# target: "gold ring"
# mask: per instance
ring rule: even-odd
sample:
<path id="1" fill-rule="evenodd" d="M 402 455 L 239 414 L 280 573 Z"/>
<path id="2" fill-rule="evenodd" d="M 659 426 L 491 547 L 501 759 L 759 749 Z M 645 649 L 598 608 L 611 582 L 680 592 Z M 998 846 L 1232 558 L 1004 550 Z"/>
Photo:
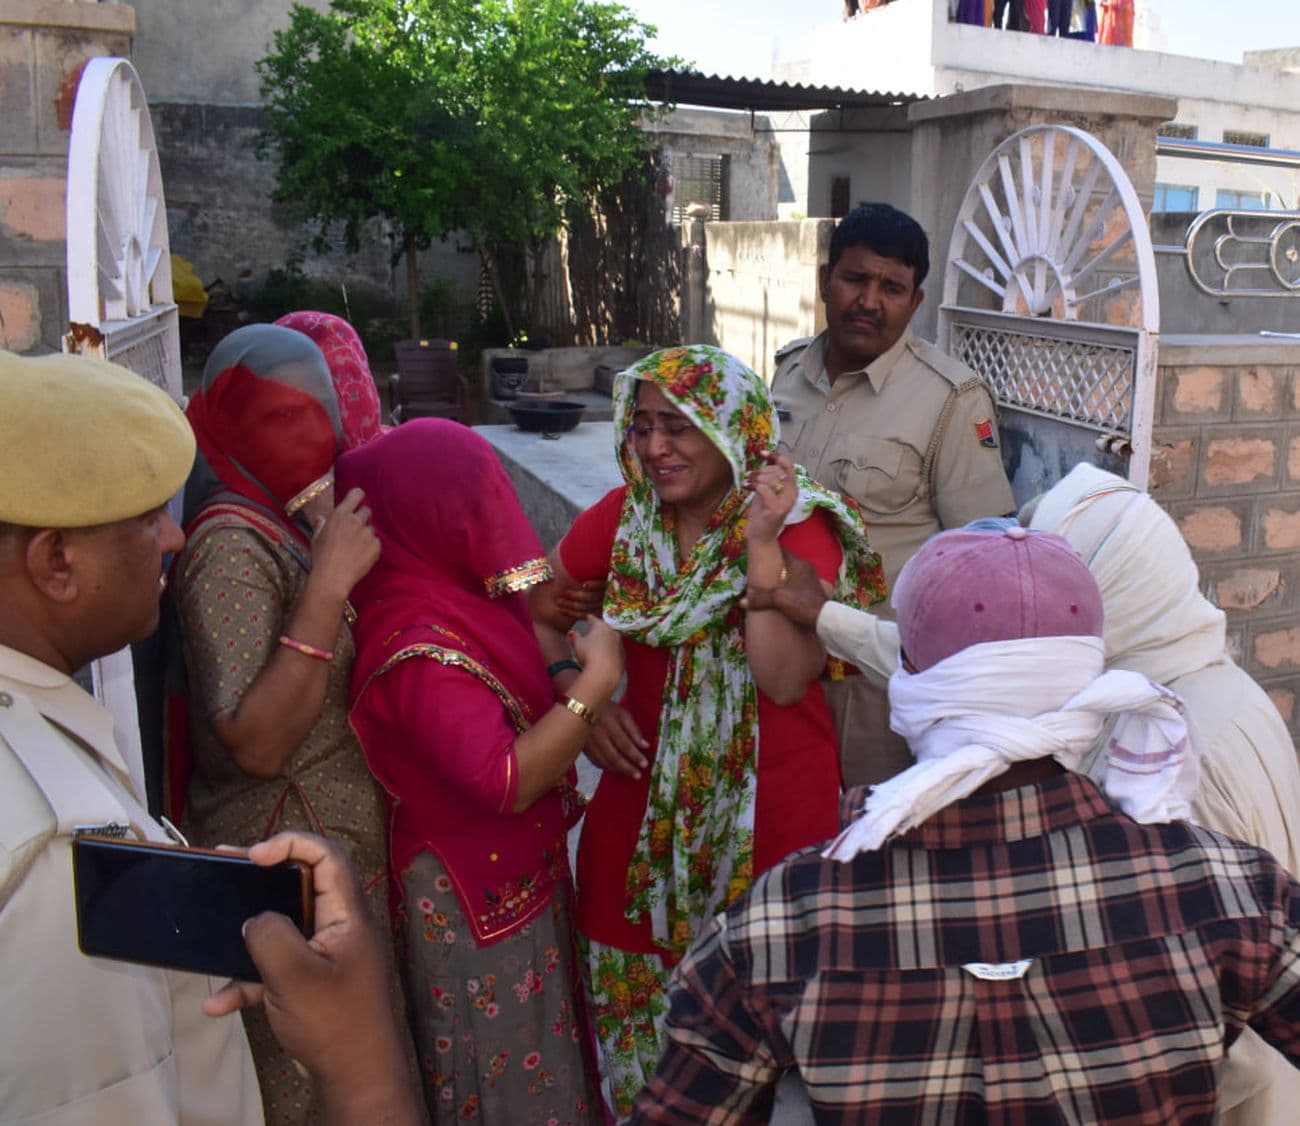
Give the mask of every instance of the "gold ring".
<path id="1" fill-rule="evenodd" d="M 779 495 L 784 490 L 785 484 L 785 478 L 780 478 L 772 487 L 772 492 Z"/>

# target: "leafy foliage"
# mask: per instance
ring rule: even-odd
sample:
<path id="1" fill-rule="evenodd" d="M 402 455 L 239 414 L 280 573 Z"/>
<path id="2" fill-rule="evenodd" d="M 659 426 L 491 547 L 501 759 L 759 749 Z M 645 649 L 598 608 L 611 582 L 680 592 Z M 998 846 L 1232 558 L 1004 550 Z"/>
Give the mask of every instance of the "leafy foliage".
<path id="1" fill-rule="evenodd" d="M 650 29 L 618 4 L 592 0 L 333 0 L 327 13 L 295 5 L 287 29 L 276 33 L 273 50 L 258 63 L 267 112 L 262 149 L 279 157 L 278 199 L 298 220 L 316 223 L 321 233 L 340 226 L 349 248 L 356 249 L 376 218 L 388 222 L 406 253 L 461 231 L 488 262 L 499 248 L 531 246 L 562 228 L 583 202 L 620 181 L 643 157 L 649 143 L 639 120 L 656 112 L 644 96 L 644 72 L 675 62 L 655 57 L 644 45 Z"/>

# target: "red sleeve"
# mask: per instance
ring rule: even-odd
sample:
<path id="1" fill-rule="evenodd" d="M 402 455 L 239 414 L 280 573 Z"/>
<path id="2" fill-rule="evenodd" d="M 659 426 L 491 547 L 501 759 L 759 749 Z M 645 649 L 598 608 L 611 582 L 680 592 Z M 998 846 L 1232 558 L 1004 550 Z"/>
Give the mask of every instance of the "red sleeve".
<path id="1" fill-rule="evenodd" d="M 559 545 L 559 558 L 565 568 L 576 582 L 607 579 L 613 546 L 627 486 L 621 486 L 612 490 L 594 505 L 579 514 Z"/>
<path id="2" fill-rule="evenodd" d="M 518 777 L 514 741 L 516 734 L 494 692 L 474 676 L 425 657 L 411 657 L 396 664 L 368 687 L 363 704 L 380 737 L 389 742 L 389 748 L 375 772 L 388 790 L 400 795 L 411 785 L 438 784 L 454 790 L 469 802 L 498 814 L 510 810 L 515 800 Z"/>
<path id="3" fill-rule="evenodd" d="M 797 524 L 786 526 L 779 538 L 779 543 L 785 550 L 812 563 L 823 581 L 833 584 L 838 576 L 843 554 L 830 516 L 825 510 L 819 508 L 807 519 Z"/>

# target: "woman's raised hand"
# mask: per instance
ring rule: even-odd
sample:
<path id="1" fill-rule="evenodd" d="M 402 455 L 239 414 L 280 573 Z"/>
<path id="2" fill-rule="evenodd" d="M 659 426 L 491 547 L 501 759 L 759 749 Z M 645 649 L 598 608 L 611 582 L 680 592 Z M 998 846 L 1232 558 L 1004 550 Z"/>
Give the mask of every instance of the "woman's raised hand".
<path id="1" fill-rule="evenodd" d="M 346 599 L 352 588 L 372 567 L 380 556 L 380 543 L 374 531 L 369 527 L 370 509 L 364 506 L 364 492 L 354 487 L 327 517 L 316 521 L 312 549 L 312 575 L 340 598 Z"/>
<path id="2" fill-rule="evenodd" d="M 622 676 L 624 665 L 622 637 L 604 621 L 588 615 L 585 635 L 572 630 L 567 636 L 576 656 L 583 666 L 581 681 L 593 675 L 611 675 L 602 704 L 598 709 L 599 717 L 587 737 L 585 751 L 589 759 L 602 769 L 637 778 L 649 763 L 645 755 L 649 745 L 629 713 L 618 704 L 609 700 Z"/>
<path id="3" fill-rule="evenodd" d="M 786 456 L 773 452 L 765 455 L 765 464 L 749 474 L 746 483 L 753 495 L 746 527 L 747 540 L 751 543 L 774 543 L 779 535 L 786 519 L 793 507 L 798 494 L 794 463 Z"/>

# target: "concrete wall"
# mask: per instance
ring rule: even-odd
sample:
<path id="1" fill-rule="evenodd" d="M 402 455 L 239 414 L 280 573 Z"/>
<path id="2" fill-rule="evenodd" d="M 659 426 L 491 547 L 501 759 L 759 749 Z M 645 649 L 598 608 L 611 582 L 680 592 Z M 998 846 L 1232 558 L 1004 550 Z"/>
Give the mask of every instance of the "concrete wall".
<path id="1" fill-rule="evenodd" d="M 678 107 L 663 121 L 652 128 L 661 146 L 674 155 L 723 155 L 729 158 L 728 190 L 731 220 L 742 221 L 775 219 L 779 212 L 781 153 L 767 117 L 738 112 Z"/>
<path id="2" fill-rule="evenodd" d="M 67 321 L 65 189 L 68 146 L 77 85 L 83 65 L 92 57 L 130 54 L 135 12 L 127 6 L 54 0 L 8 0 L 0 9 L 0 347 L 19 352 L 57 352 Z"/>
<path id="3" fill-rule="evenodd" d="M 813 115 L 808 111 L 773 112 L 766 116 L 779 151 L 777 210 L 776 218 L 784 220 L 799 220 L 812 214 L 809 197 L 809 163 L 811 122 Z"/>
<path id="4" fill-rule="evenodd" d="M 1237 659 L 1267 690 L 1295 734 L 1300 732 L 1296 701 L 1300 686 L 1300 376 L 1300 342 L 1233 336 L 1167 336 L 1162 339 L 1156 405 L 1151 493 L 1177 522 L 1200 567 L 1205 595 L 1227 612 L 1231 647 Z"/>
<path id="5" fill-rule="evenodd" d="M 150 101 L 212 103 L 227 105 L 252 105 L 261 101 L 254 63 L 269 51 L 274 32 L 288 25 L 293 0 L 205 0 L 201 3 L 187 3 L 176 0 L 131 0 L 137 19 L 136 51 L 138 72 Z M 297 0 L 308 7 L 326 11 L 330 0 Z"/>
<path id="6" fill-rule="evenodd" d="M 270 202 L 276 180 L 274 160 L 259 161 L 254 150 L 261 127 L 260 90 L 254 64 L 271 49 L 275 32 L 287 26 L 292 0 L 209 0 L 202 4 L 179 4 L 172 0 L 133 0 L 138 22 L 134 58 L 153 116 L 167 201 L 172 250 L 191 259 L 205 284 L 220 279 L 237 288 L 258 285 L 269 271 L 299 259 L 305 273 L 351 286 L 367 285 L 400 301 L 405 297 L 405 266 L 393 267 L 393 247 L 380 224 L 374 227 L 374 240 L 352 256 L 337 242 L 321 254 L 312 247 L 312 232 L 287 221 L 282 209 Z M 421 255 L 421 282 L 443 277 L 467 295 L 477 289 L 478 255 L 462 252 L 452 240 Z M 326 11 L 329 0 L 309 0 L 308 6 Z"/>
<path id="7" fill-rule="evenodd" d="M 1046 122 L 1076 125 L 1102 140 L 1128 170 L 1140 197 L 1150 199 L 1155 170 L 1153 140 L 1157 124 L 1168 119 L 1174 104 L 1168 99 L 1076 88 L 1006 85 L 915 103 L 907 109 L 862 116 L 855 124 L 850 114 L 826 151 L 815 140 L 811 183 L 828 185 L 832 174 L 851 175 L 852 199 L 881 198 L 913 214 L 931 237 L 931 273 L 924 286 L 927 295 L 912 324 L 921 336 L 934 339 L 949 239 L 960 203 L 978 168 L 996 144 L 1028 125 Z M 825 219 L 796 224 L 708 224 L 704 258 L 706 294 L 695 294 L 690 269 L 682 307 L 700 310 L 684 318 L 684 328 L 741 356 L 763 375 L 770 376 L 772 351 L 790 339 L 815 333 L 824 325 L 824 312 L 816 290 L 816 266 L 826 259 L 832 222 Z M 900 195 L 902 185 L 909 185 L 910 196 Z M 892 131 L 907 125 L 911 133 Z"/>
<path id="8" fill-rule="evenodd" d="M 792 339 L 813 335 L 824 327 L 824 308 L 817 296 L 817 267 L 827 256 L 832 223 L 826 219 L 782 222 L 698 224 L 703 229 L 704 294 L 683 294 L 683 307 L 697 298 L 699 314 L 682 317 L 686 343 L 714 343 L 741 358 L 768 381 L 772 377 L 774 352 Z M 698 284 L 687 270 L 688 285 Z"/>
<path id="9" fill-rule="evenodd" d="M 891 108 L 824 112 L 815 116 L 812 122 L 809 148 L 808 217 L 827 217 L 831 215 L 831 184 L 838 177 L 849 177 L 851 205 L 863 201 L 886 201 L 903 208 L 909 207 L 912 194 L 912 127 L 908 119 L 906 105 Z"/>

